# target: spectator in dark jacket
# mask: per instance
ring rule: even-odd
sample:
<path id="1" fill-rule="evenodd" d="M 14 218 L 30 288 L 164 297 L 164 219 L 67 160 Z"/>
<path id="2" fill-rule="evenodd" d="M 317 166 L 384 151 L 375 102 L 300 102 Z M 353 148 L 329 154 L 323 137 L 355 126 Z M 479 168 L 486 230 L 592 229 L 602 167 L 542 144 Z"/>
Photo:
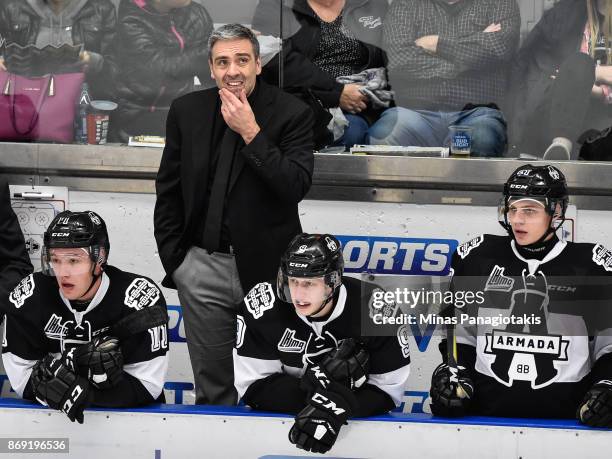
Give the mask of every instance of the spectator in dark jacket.
<path id="1" fill-rule="evenodd" d="M 588 128 L 601 129 L 612 125 L 612 63 L 610 59 L 610 45 L 609 26 L 612 16 L 611 2 L 592 0 L 562 0 L 549 9 L 527 37 L 520 50 L 513 78 L 513 87 L 510 93 L 513 106 L 510 125 L 512 142 L 516 145 L 517 153 L 529 153 L 549 159 L 570 159 L 574 144 L 581 133 Z"/>
<path id="2" fill-rule="evenodd" d="M 0 322 L 1 324 L 5 311 L 9 309 L 7 305 L 9 294 L 18 283 L 33 270 L 25 245 L 24 238 L 16 216 L 11 207 L 8 184 L 2 179 L 0 179 Z"/>
<path id="3" fill-rule="evenodd" d="M 349 146 L 366 143 L 369 128 L 380 116 L 381 110 L 373 109 L 366 96 L 360 91 L 358 84 L 342 84 L 337 82 L 336 78 L 361 72 L 366 69 L 385 67 L 385 56 L 380 47 L 382 40 L 382 23 L 388 7 L 388 0 L 283 0 L 283 62 L 283 89 L 309 101 L 307 93 L 310 89 L 325 109 L 340 107 L 349 123 L 342 137 L 335 143 Z M 251 27 L 265 35 L 279 36 L 280 18 L 280 0 L 259 0 Z M 263 67 L 262 77 L 269 83 L 278 84 L 278 55 Z"/>
<path id="4" fill-rule="evenodd" d="M 116 97 L 119 107 L 114 111 L 111 123 L 112 140 L 127 141 L 128 136 L 143 134 L 164 136 L 166 118 L 170 104 L 177 97 L 193 90 L 195 75 L 203 82 L 209 82 L 210 73 L 208 69 L 207 42 L 213 28 L 212 19 L 204 7 L 190 0 L 122 0 L 119 7 L 119 21 L 114 49 L 113 67 Z"/>
<path id="5" fill-rule="evenodd" d="M 371 133 L 371 143 L 431 147 L 450 144 L 449 127 L 455 125 L 470 127 L 472 131 L 471 155 L 476 156 L 503 156 L 507 143 L 506 122 L 499 107 L 505 96 L 508 68 L 519 44 L 520 14 L 516 0 L 394 0 L 389 10 L 384 27 L 384 41 L 389 60 L 390 81 L 396 94 L 396 104 L 402 106 L 388 110 Z"/>
<path id="6" fill-rule="evenodd" d="M 109 89 L 107 76 L 109 47 L 112 41 L 116 24 L 116 11 L 110 0 L 1 0 L 0 5 L 0 70 L 6 70 L 7 64 L 3 57 L 7 51 L 6 46 L 14 43 L 22 46 L 33 45 L 37 48 L 42 48 L 48 45 L 83 45 L 77 61 L 65 68 L 48 68 L 44 72 L 67 72 L 86 71 L 93 97 L 104 96 Z"/>

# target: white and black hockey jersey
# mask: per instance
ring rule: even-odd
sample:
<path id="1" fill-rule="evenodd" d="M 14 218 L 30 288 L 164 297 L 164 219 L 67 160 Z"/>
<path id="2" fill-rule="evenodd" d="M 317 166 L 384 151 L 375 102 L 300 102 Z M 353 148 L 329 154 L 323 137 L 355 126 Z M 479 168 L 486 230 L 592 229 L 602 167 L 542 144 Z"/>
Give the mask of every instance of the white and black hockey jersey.
<path id="1" fill-rule="evenodd" d="M 22 397 L 31 398 L 32 394 L 28 383 L 33 365 L 48 354 L 58 357 L 65 348 L 89 342 L 98 335 L 115 334 L 113 327 L 122 319 L 151 306 L 160 305 L 166 310 L 165 300 L 157 285 L 150 279 L 107 266 L 103 272 L 100 286 L 96 294 L 85 310 L 78 312 L 62 294 L 55 278 L 38 273 L 32 274 L 22 280 L 9 296 L 10 309 L 5 322 L 2 356 L 4 367 L 13 389 Z M 124 361 L 124 378 L 118 386 L 102 391 L 95 391 L 93 404 L 104 406 L 129 406 L 160 399 L 168 366 L 168 341 L 167 324 L 150 328 L 138 333 L 119 338 Z"/>
<path id="2" fill-rule="evenodd" d="M 474 414 L 519 417 L 574 417 L 578 404 L 592 383 L 612 377 L 612 252 L 600 245 L 551 240 L 539 256 L 531 256 L 508 236 L 482 235 L 459 246 L 452 260 L 454 291 L 480 291 L 484 299 L 483 303 L 454 307 L 457 324 L 458 363 L 471 370 L 475 385 L 472 409 Z"/>
<path id="3" fill-rule="evenodd" d="M 361 339 L 369 353 L 370 372 L 366 384 L 355 391 L 360 406 L 354 416 L 367 416 L 385 413 L 401 403 L 410 368 L 410 359 L 408 343 L 404 336 L 368 337 L 361 338 L 361 325 L 362 283 L 356 279 L 344 277 L 343 284 L 336 293 L 334 310 L 324 321 L 310 320 L 297 314 L 292 304 L 277 299 L 275 283 L 259 283 L 247 294 L 238 313 L 237 341 L 234 356 L 235 385 L 239 396 L 251 407 L 264 410 L 293 413 L 300 411 L 307 403 L 306 395 L 299 387 L 299 380 L 308 365 L 315 364 L 326 354 L 337 347 L 340 341 L 347 338 Z"/>

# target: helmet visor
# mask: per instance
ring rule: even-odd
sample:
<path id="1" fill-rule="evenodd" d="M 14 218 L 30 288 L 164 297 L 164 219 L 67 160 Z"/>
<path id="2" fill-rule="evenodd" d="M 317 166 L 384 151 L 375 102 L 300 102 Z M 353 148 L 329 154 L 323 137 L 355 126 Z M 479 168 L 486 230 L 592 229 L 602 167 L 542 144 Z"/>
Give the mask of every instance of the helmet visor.
<path id="1" fill-rule="evenodd" d="M 296 302 L 318 304 L 325 302 L 332 296 L 336 288 L 341 285 L 340 275 L 337 270 L 322 277 L 290 277 L 285 274 L 282 269 L 279 269 L 277 283 L 277 294 L 280 299 L 288 303 L 292 303 Z"/>
<path id="2" fill-rule="evenodd" d="M 42 271 L 45 275 L 61 277 L 77 275 L 87 273 L 92 271 L 92 262 L 89 249 L 85 248 L 50 248 L 44 247 L 42 253 Z"/>

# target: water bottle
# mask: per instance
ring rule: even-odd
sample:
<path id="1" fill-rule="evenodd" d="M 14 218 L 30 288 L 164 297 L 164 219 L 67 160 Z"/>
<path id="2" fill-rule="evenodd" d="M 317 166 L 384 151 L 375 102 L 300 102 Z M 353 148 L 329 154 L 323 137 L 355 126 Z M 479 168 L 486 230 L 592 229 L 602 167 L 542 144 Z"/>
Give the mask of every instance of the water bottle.
<path id="1" fill-rule="evenodd" d="M 84 82 L 81 91 L 77 105 L 75 121 L 75 126 L 74 141 L 78 144 L 88 144 L 87 121 L 87 116 L 90 109 L 91 101 L 89 90 L 88 83 Z"/>

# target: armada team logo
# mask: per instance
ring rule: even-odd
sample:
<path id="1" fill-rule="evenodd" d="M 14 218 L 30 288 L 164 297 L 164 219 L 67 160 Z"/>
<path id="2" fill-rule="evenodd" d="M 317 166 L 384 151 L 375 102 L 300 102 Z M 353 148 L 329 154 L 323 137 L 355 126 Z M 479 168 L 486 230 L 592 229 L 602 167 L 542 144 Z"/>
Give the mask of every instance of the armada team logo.
<path id="1" fill-rule="evenodd" d="M 601 266 L 607 271 L 612 272 L 612 252 L 602 245 L 598 244 L 593 247 L 592 253 L 593 253 L 592 259 L 596 264 Z"/>
<path id="2" fill-rule="evenodd" d="M 550 333 L 547 325 L 549 299 L 547 278 L 541 270 L 533 275 L 526 275 L 526 270 L 522 271 L 522 286 L 512 292 L 510 307 L 510 316 L 519 318 L 531 315 L 535 318 L 533 323 L 509 323 L 504 330 L 497 329 L 485 334 L 485 354 L 491 354 L 495 356 L 490 365 L 491 374 L 501 383 L 509 387 L 517 380 L 530 382 L 533 389 L 540 389 L 553 383 L 559 376 L 559 365 L 568 364 L 568 349 L 570 341 L 562 336 Z"/>
<path id="3" fill-rule="evenodd" d="M 510 388 L 515 380 L 530 381 L 532 389 L 540 389 L 553 383 L 560 373 L 553 363 L 558 362 L 568 363 L 568 354 L 569 340 L 565 339 L 559 335 L 533 335 L 525 333 L 507 332 L 500 330 L 493 330 L 492 333 L 486 333 L 485 354 L 496 354 L 496 361 L 490 366 L 496 380 Z"/>
<path id="4" fill-rule="evenodd" d="M 302 353 L 306 346 L 306 341 L 295 338 L 296 331 L 286 328 L 284 333 L 279 342 L 277 346 L 278 350 L 282 352 L 295 353 Z"/>
<path id="5" fill-rule="evenodd" d="M 256 319 L 260 318 L 266 310 L 272 309 L 275 301 L 275 296 L 271 284 L 267 282 L 258 284 L 250 290 L 244 299 L 244 302 L 248 310 L 253 316 Z"/>
<path id="6" fill-rule="evenodd" d="M 32 296 L 35 288 L 35 284 L 33 274 L 32 274 L 21 280 L 21 281 L 14 289 L 9 296 L 10 301 L 17 309 L 24 305 L 25 301 Z"/>
<path id="7" fill-rule="evenodd" d="M 160 292 L 156 285 L 144 278 L 135 278 L 126 290 L 124 303 L 129 307 L 137 310 L 141 310 L 145 307 L 155 304 L 160 298 Z"/>
<path id="8" fill-rule="evenodd" d="M 395 317 L 399 309 L 399 305 L 394 301 L 389 302 L 383 301 L 381 306 L 375 306 L 375 297 L 378 296 L 384 299 L 384 295 L 386 292 L 382 289 L 376 286 L 372 291 L 368 305 L 369 312 L 369 316 L 373 321 L 375 314 L 382 314 L 382 317 L 385 318 Z"/>

